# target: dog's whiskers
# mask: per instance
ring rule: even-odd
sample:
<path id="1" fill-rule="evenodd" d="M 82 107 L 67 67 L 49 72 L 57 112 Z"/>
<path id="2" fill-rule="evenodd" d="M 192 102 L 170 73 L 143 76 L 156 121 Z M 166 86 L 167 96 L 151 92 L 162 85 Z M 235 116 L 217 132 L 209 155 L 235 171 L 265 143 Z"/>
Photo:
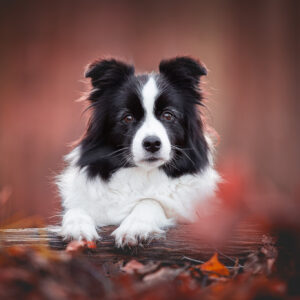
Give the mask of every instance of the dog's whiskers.
<path id="1" fill-rule="evenodd" d="M 129 163 L 130 163 L 132 159 L 132 155 L 130 154 L 129 153 L 126 157 L 122 158 L 121 162 L 119 163 L 121 163 L 121 167 L 127 166 L 125 165 Z"/>
<path id="2" fill-rule="evenodd" d="M 184 150 L 191 150 L 191 148 L 182 148 L 182 149 L 176 146 L 174 146 L 172 145 L 171 147 L 176 150 L 180 152 L 181 153 L 187 157 L 185 158 L 188 158 L 193 164 L 194 166 L 195 164 L 195 163 L 190 157 Z M 176 153 L 175 154 L 176 156 Z"/>
<path id="3" fill-rule="evenodd" d="M 170 160 L 166 165 L 165 163 L 165 168 L 166 166 L 169 170 L 171 167 L 173 168 L 179 171 L 179 170 L 174 161 L 176 160 L 176 156 L 178 156 L 176 153 L 175 154 L 172 160 Z"/>
<path id="4" fill-rule="evenodd" d="M 129 147 L 125 147 L 120 149 L 119 149 L 108 154 L 104 156 L 101 157 L 104 158 L 105 158 L 113 156 L 116 157 L 122 154 L 127 150 L 129 150 Z"/>

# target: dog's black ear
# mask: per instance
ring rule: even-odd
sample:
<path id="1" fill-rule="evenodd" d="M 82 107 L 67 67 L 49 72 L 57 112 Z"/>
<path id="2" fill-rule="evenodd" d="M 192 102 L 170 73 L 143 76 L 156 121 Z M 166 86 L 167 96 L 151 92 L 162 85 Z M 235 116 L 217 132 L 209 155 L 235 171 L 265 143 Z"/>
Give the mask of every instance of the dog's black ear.
<path id="1" fill-rule="evenodd" d="M 113 88 L 118 86 L 126 80 L 130 76 L 134 74 L 134 68 L 133 66 L 114 59 L 106 59 L 102 60 L 98 60 L 88 65 L 85 75 L 86 78 L 91 78 L 91 82 L 93 86 L 98 92 L 99 97 L 99 92 L 101 93 L 107 88 Z M 90 99 L 93 100 L 95 99 Z"/>
<path id="2" fill-rule="evenodd" d="M 159 69 L 160 73 L 164 74 L 170 82 L 180 87 L 189 89 L 191 88 L 195 88 L 198 86 L 201 76 L 207 75 L 207 71 L 205 67 L 201 63 L 196 60 L 189 57 L 178 57 L 168 60 L 164 60 L 160 62 Z"/>

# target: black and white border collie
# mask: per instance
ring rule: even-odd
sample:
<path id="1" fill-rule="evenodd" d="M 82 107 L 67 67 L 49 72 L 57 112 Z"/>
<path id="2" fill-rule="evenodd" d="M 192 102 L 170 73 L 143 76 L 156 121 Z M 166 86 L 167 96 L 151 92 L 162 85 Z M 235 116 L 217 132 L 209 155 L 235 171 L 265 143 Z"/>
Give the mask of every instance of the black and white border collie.
<path id="1" fill-rule="evenodd" d="M 106 225 L 118 225 L 117 229 L 112 234 L 118 247 L 133 246 L 164 235 L 166 229 L 175 224 L 177 220 L 194 220 L 196 213 L 196 206 L 213 196 L 220 178 L 213 167 L 211 143 L 203 125 L 198 109 L 202 103 L 202 95 L 199 86 L 200 77 L 206 74 L 206 69 L 197 61 L 188 57 L 178 57 L 173 59 L 160 61 L 159 72 L 135 76 L 134 67 L 114 59 L 100 60 L 90 64 L 84 76 L 91 79 L 92 88 L 88 97 L 92 113 L 86 133 L 79 145 L 64 158 L 68 165 L 57 180 L 64 210 L 61 231 L 62 236 L 67 239 L 97 240 L 101 238 L 96 230 Z"/>

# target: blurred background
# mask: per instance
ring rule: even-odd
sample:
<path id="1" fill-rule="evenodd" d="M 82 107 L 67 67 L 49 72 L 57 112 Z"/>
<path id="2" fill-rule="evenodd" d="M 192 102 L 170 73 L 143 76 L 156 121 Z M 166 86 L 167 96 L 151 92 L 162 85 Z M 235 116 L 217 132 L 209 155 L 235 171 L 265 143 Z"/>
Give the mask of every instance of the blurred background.
<path id="1" fill-rule="evenodd" d="M 36 216 L 48 223 L 54 222 L 51 217 L 59 212 L 60 207 L 53 178 L 63 167 L 62 156 L 70 150 L 70 143 L 79 138 L 84 131 L 87 114 L 82 114 L 84 104 L 75 102 L 87 88 L 83 76 L 85 65 L 100 56 L 117 56 L 135 64 L 137 71 L 142 72 L 156 70 L 161 59 L 181 55 L 190 55 L 199 59 L 207 66 L 209 73 L 202 83 L 208 99 L 206 113 L 210 125 L 215 128 L 220 137 L 216 166 L 221 169 L 230 164 L 233 173 L 243 166 L 250 169 L 257 181 L 264 181 L 285 193 L 299 193 L 300 113 L 300 77 L 299 50 L 300 1 L 283 0 L 245 1 L 140 1 L 98 1 L 84 0 L 61 1 L 1 0 L 0 5 L 0 150 L 0 225 L 23 218 Z"/>

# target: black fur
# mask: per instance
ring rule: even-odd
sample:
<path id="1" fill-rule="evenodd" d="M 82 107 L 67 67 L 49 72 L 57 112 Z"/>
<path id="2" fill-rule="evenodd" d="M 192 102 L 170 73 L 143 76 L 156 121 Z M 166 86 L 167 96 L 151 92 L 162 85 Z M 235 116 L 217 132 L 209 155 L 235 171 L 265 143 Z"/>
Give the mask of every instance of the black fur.
<path id="1" fill-rule="evenodd" d="M 108 180 L 113 173 L 122 167 L 133 167 L 135 163 L 131 160 L 130 146 L 135 133 L 142 123 L 144 116 L 144 110 L 141 103 L 140 86 L 148 80 L 148 75 L 134 76 L 134 67 L 113 59 L 98 61 L 90 65 L 86 73 L 86 77 L 90 77 L 93 88 L 89 96 L 91 102 L 92 114 L 85 136 L 81 142 L 81 155 L 78 163 L 79 167 L 87 167 L 90 178 L 99 175 L 103 180 Z M 201 103 L 202 97 L 199 87 L 200 76 L 205 75 L 207 70 L 196 61 L 187 57 L 181 57 L 161 62 L 159 67 L 160 73 L 155 76 L 161 92 L 155 103 L 155 114 L 165 127 L 172 145 L 177 148 L 173 150 L 173 160 L 161 167 L 168 176 L 177 177 L 186 174 L 192 174 L 201 171 L 208 163 L 207 153 L 208 147 L 203 134 L 203 125 L 196 106 Z M 167 122 L 161 118 L 161 113 L 166 108 L 170 109 L 177 118 L 172 122 Z M 121 119 L 128 111 L 135 116 L 135 122 L 126 125 Z"/>

